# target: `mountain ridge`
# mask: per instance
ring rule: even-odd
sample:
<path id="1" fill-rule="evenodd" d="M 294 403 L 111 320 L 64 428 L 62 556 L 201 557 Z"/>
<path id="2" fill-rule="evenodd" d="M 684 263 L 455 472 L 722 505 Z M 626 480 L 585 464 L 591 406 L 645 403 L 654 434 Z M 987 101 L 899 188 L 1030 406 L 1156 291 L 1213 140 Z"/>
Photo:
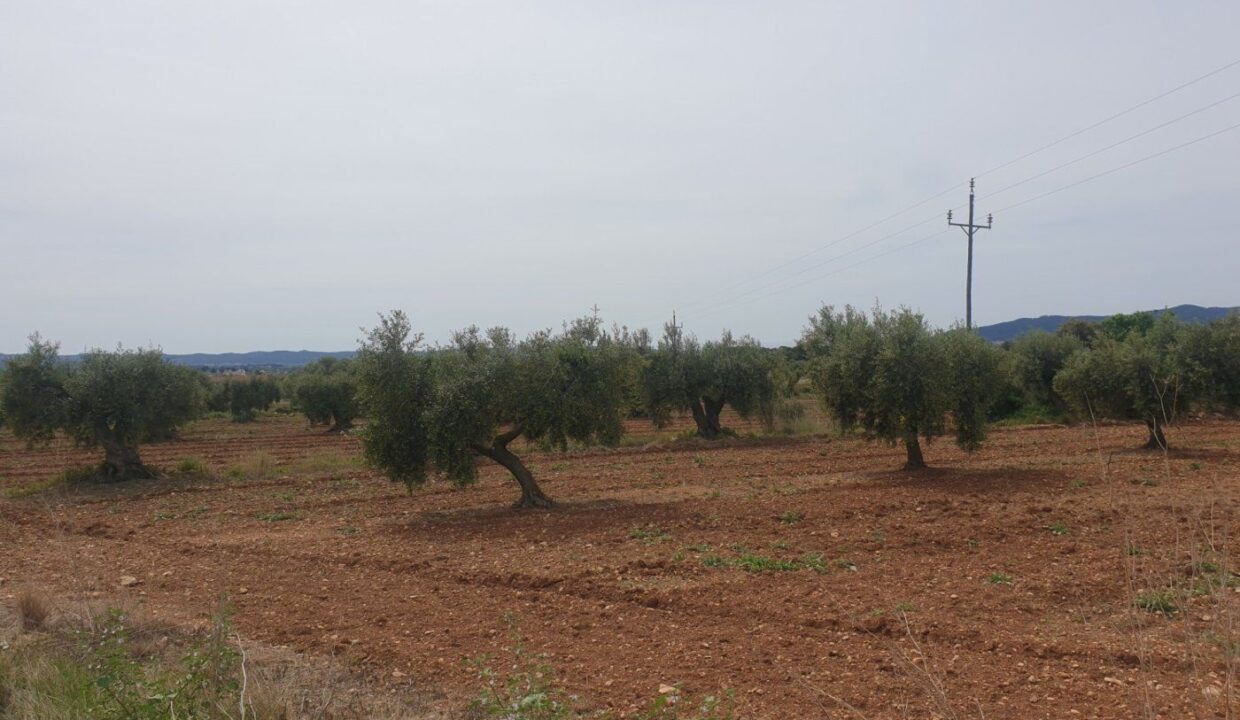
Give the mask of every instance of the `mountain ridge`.
<path id="1" fill-rule="evenodd" d="M 285 370 L 304 366 L 324 357 L 343 359 L 354 357 L 355 351 L 272 350 L 240 352 L 169 354 L 165 356 L 172 363 L 208 369 L 226 369 L 237 368 Z M 1032 331 L 1054 332 L 1066 322 L 1077 319 L 1093 322 L 1101 321 L 1111 315 L 1045 315 L 1036 317 L 1025 317 L 977 327 L 977 331 L 984 338 L 992 342 L 1006 342 Z M 1164 309 L 1140 311 L 1147 313 L 1173 312 L 1182 321 L 1193 323 L 1209 322 L 1233 312 L 1240 312 L 1240 307 L 1206 307 L 1189 304 L 1184 304 Z M 0 367 L 13 355 L 0 354 Z M 79 355 L 62 356 L 68 360 L 75 360 Z"/>
<path id="2" fill-rule="evenodd" d="M 1098 322 L 1112 315 L 1044 315 L 1036 317 L 1026 317 L 978 327 L 978 333 L 984 338 L 992 342 L 1003 342 L 1013 340 L 1029 332 L 1040 331 L 1054 333 L 1065 323 L 1072 320 L 1083 320 L 1091 322 Z M 1160 314 L 1164 312 L 1171 312 L 1182 321 L 1190 323 L 1205 323 L 1225 316 L 1230 313 L 1240 311 L 1240 307 L 1206 307 L 1189 304 L 1184 304 L 1162 309 L 1138 311 L 1142 313 Z"/>

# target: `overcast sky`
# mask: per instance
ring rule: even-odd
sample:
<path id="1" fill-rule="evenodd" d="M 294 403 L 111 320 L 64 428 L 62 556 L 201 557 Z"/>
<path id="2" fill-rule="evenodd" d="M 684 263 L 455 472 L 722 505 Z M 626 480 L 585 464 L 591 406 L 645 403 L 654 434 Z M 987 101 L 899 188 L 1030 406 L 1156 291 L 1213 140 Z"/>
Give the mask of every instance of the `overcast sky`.
<path id="1" fill-rule="evenodd" d="M 995 229 L 978 234 L 974 318 L 982 324 L 1028 315 L 1115 312 L 1179 304 L 1240 305 L 1240 129 L 1007 211 L 1002 208 L 1239 123 L 1240 97 L 989 198 L 995 191 L 1240 92 L 1240 64 L 1001 170 L 985 171 L 1240 58 L 1240 3 L 1234 2 L 640 2 L 417 2 L 0 0 L 0 352 L 20 352 L 35 329 L 75 352 L 91 346 L 160 345 L 168 352 L 351 348 L 378 311 L 402 307 L 432 340 L 466 324 L 507 325 L 522 333 L 600 308 L 604 320 L 655 329 L 673 312 L 700 337 L 727 327 L 771 344 L 790 343 L 819 304 L 910 305 L 941 326 L 964 316 L 965 239 L 960 230 L 896 249 L 944 229 L 946 209 L 966 203 L 968 177 L 978 174 L 979 213 L 995 211 Z M 956 190 L 859 234 L 861 229 L 957 184 Z"/>

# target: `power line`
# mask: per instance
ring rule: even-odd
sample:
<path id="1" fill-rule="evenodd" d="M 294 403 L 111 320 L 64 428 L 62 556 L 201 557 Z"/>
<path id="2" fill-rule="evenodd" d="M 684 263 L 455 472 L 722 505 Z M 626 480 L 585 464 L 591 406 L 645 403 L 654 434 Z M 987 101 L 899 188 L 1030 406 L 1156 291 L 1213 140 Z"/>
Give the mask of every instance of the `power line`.
<path id="1" fill-rule="evenodd" d="M 1117 119 L 1227 70 L 1240 64 L 1240 59 L 1236 59 L 1135 104 L 1055 140 L 977 174 L 975 178 L 987 175 L 1029 158 Z M 821 251 L 853 238 L 912 210 L 929 203 L 959 188 L 962 183 L 958 183 L 884 217 L 877 221 L 828 243 L 801 254 L 754 276 L 748 277 L 727 286 L 712 294 L 716 299 L 729 296 L 733 290 L 750 283 L 773 274 Z M 997 191 L 993 195 L 1045 175 L 1140 136 L 1137 135 L 1091 154 L 1052 169 Z M 1233 96 L 1146 131 L 1146 134 L 1232 99 L 1237 96 Z M 688 302 L 687 307 L 713 304 L 719 300 L 699 300 Z M 744 294 L 759 291 L 763 288 L 753 288 Z M 818 264 L 809 269 L 822 266 Z M 890 237 L 902 231 L 884 237 Z M 790 277 L 802 274 L 798 272 Z"/>
<path id="2" fill-rule="evenodd" d="M 1004 207 L 995 212 L 1001 212 L 1019 207 L 1035 201 L 1094 180 L 1185 148 L 1240 128 L 1240 122 L 1222 129 L 1124 164 L 1095 174 L 1052 190 Z"/>
<path id="3" fill-rule="evenodd" d="M 747 302 L 757 302 L 794 289 L 828 278 L 872 261 L 928 241 L 948 233 L 951 228 L 947 228 L 902 245 L 893 247 L 855 263 L 836 269 L 822 275 L 807 279 L 789 286 L 784 287 L 750 300 Z M 742 303 L 729 303 L 709 310 L 701 314 L 700 317 L 706 317 L 737 306 Z"/>
<path id="4" fill-rule="evenodd" d="M 755 276 L 748 277 L 716 292 L 714 296 L 729 295 L 731 291 L 741 286 L 770 275 L 790 266 L 794 265 L 800 261 L 838 244 L 853 238 L 912 210 L 927 204 L 959 188 L 964 183 L 957 183 L 951 187 L 890 214 L 866 226 L 853 231 L 841 237 L 792 258 Z M 925 220 L 883 238 L 890 237 L 929 221 Z M 687 307 L 704 304 L 713 304 L 708 301 L 695 301 L 689 303 Z M 750 288 L 746 293 L 758 291 L 763 288 Z M 792 277 L 806 270 L 796 272 Z M 808 269 L 813 269 L 816 265 Z"/>
<path id="5" fill-rule="evenodd" d="M 1196 109 L 1187 113 L 1143 131 L 1054 167 L 1006 186 L 983 197 L 989 198 L 1050 174 L 1064 168 L 1122 145 L 1223 104 L 1240 97 L 1240 93 L 1236 93 L 1227 97 Z"/>
<path id="6" fill-rule="evenodd" d="M 1240 129 L 1240 122 L 1216 131 L 1120 165 L 1001 208 L 994 212 L 1002 212 L 1014 209 L 1058 193 L 1180 150 L 1235 130 Z M 776 289 L 759 297 L 748 300 L 745 304 L 759 301 L 813 283 L 886 256 L 938 237 L 948 232 L 950 227 L 938 232 L 899 246 L 894 247 L 855 263 L 797 283 Z M 737 302 L 729 302 L 706 311 L 701 316 L 706 317 L 734 307 L 743 303 Z"/>
<path id="7" fill-rule="evenodd" d="M 936 213 L 917 222 L 863 244 L 839 254 L 801 268 L 796 272 L 790 275 L 745 291 L 728 299 L 727 303 L 732 304 L 748 296 L 777 286 L 782 283 L 827 265 L 885 241 L 940 218 L 942 214 Z"/>
<path id="8" fill-rule="evenodd" d="M 1204 106 L 1114 143 L 1011 184 L 982 197 L 989 198 L 1050 174 L 1111 149 L 1122 145 L 1239 97 L 1240 93 L 1235 94 Z M 936 215 L 924 219 L 847 251 L 812 264 L 802 267 L 790 275 L 754 287 L 728 298 L 727 302 L 731 303 L 735 301 L 777 286 L 784 282 L 800 276 L 925 224 L 940 217 Z M 966 309 L 971 305 L 967 297 L 972 294 L 967 291 Z M 966 206 L 959 206 L 951 210 L 961 209 Z M 883 222 L 892 216 L 888 217 L 876 224 Z M 966 318 L 972 313 L 966 312 Z M 694 304 L 687 306 L 693 308 Z"/>
<path id="9" fill-rule="evenodd" d="M 1237 59 L 1146 100 L 1140 102 L 1126 109 L 1069 134 L 1018 157 L 1000 164 L 975 176 L 981 177 L 1009 166 L 1060 144 L 1066 141 L 1130 113 L 1224 71 L 1240 64 L 1240 59 Z"/>

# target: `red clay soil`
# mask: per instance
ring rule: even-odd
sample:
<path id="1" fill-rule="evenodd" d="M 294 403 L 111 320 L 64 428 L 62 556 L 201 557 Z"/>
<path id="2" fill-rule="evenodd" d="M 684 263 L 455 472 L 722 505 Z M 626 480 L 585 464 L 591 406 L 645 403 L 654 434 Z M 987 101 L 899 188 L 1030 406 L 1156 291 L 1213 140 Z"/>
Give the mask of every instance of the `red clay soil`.
<path id="1" fill-rule="evenodd" d="M 679 684 L 689 697 L 734 690 L 741 718 L 1153 718 L 1236 717 L 1240 602 L 1229 554 L 1237 526 L 1240 422 L 1204 421 L 1171 429 L 1169 455 L 1135 450 L 1146 439 L 1140 426 L 1001 428 L 981 452 L 969 457 L 944 440 L 925 447 L 929 472 L 902 473 L 903 451 L 854 439 L 770 438 L 528 455 L 546 491 L 561 503 L 554 511 L 513 511 L 517 487 L 498 467 L 484 466 L 480 482 L 464 491 L 436 482 L 411 494 L 359 465 L 356 440 L 322 434 L 293 419 L 267 419 L 248 427 L 204 421 L 177 441 L 144 449 L 144 460 L 166 466 L 193 456 L 214 467 L 219 479 L 177 479 L 108 487 L 64 488 L 0 501 L 0 597 L 19 583 L 35 583 L 70 597 L 128 597 L 160 617 L 193 623 L 228 594 L 244 637 L 311 653 L 338 655 L 375 674 L 462 705 L 478 689 L 477 674 L 462 659 L 490 653 L 503 673 L 512 617 L 529 650 L 546 654 L 564 687 L 587 709 L 610 708 L 621 716 L 646 706 L 662 684 Z M 93 456 L 66 446 L 31 451 L 0 435 L 0 489 L 27 486 Z M 142 581 L 120 589 L 122 574 Z"/>

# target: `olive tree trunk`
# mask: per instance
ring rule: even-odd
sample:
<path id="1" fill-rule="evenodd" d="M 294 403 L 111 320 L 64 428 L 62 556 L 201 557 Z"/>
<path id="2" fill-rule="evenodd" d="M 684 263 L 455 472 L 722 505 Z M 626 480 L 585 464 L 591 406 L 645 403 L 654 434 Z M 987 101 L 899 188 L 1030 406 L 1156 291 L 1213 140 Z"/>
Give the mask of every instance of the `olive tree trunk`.
<path id="1" fill-rule="evenodd" d="M 352 421 L 349 418 L 341 419 L 332 414 L 332 424 L 325 433 L 330 434 L 341 434 L 345 433 L 353 427 Z"/>
<path id="2" fill-rule="evenodd" d="M 522 433 L 519 427 L 497 436 L 490 446 L 477 444 L 473 446 L 475 451 L 499 464 L 508 470 L 521 488 L 521 495 L 518 501 L 514 504 L 514 508 L 551 508 L 555 506 L 554 501 L 544 494 L 531 472 L 516 454 L 508 450 L 508 444 Z"/>
<path id="3" fill-rule="evenodd" d="M 105 459 L 100 469 L 101 478 L 109 482 L 117 482 L 132 479 L 154 477 L 153 471 L 142 463 L 136 446 L 113 439 L 108 439 L 103 441 L 105 452 Z"/>
<path id="4" fill-rule="evenodd" d="M 904 441 L 906 449 L 907 458 L 904 470 L 915 470 L 924 469 L 926 466 L 922 453 L 918 437 L 916 433 L 905 435 Z"/>
<path id="5" fill-rule="evenodd" d="M 698 436 L 705 439 L 716 439 L 721 433 L 722 429 L 719 416 L 723 406 L 723 401 L 713 401 L 707 397 L 702 400 L 694 400 L 690 406 L 697 429 Z"/>
<path id="6" fill-rule="evenodd" d="M 1161 422 L 1156 418 L 1146 420 L 1147 428 L 1149 432 L 1149 437 L 1143 448 L 1148 449 L 1164 450 L 1169 447 L 1166 440 Z"/>

